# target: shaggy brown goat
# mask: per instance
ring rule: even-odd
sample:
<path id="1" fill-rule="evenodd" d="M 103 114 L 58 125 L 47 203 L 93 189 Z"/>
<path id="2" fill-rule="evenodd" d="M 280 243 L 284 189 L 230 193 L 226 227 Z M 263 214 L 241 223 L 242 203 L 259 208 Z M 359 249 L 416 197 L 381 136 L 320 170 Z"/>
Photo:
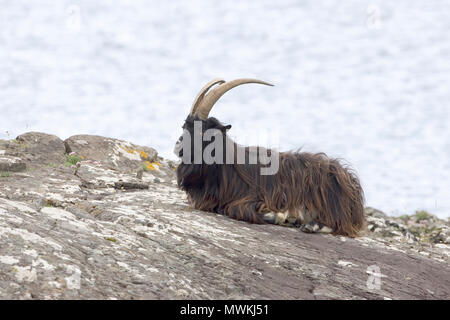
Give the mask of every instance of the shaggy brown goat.
<path id="1" fill-rule="evenodd" d="M 175 154 L 183 159 L 177 170 L 177 178 L 179 187 L 187 192 L 189 200 L 196 209 L 223 214 L 232 218 L 253 223 L 272 223 L 284 225 L 300 225 L 300 229 L 305 232 L 326 232 L 353 237 L 357 235 L 365 224 L 363 210 L 364 198 L 362 189 L 358 178 L 350 169 L 335 159 L 330 159 L 324 153 L 288 152 L 278 153 L 274 150 L 241 146 L 233 142 L 227 135 L 227 131 L 231 126 L 222 124 L 216 119 L 208 116 L 215 102 L 226 92 L 236 86 L 246 83 L 271 84 L 253 79 L 240 79 L 228 82 L 221 79 L 215 79 L 207 84 L 199 93 L 183 126 L 184 133 L 175 146 Z M 210 140 L 221 143 L 224 153 L 215 148 L 210 152 L 215 161 L 206 161 L 203 157 Z M 262 169 L 267 169 L 269 156 L 272 161 L 277 160 L 277 171 L 272 174 L 262 174 Z M 197 143 L 191 137 L 200 137 L 201 143 Z M 211 87 L 220 84 L 209 93 Z M 213 134 L 207 134 L 208 130 L 213 130 Z M 240 161 L 238 155 L 245 155 Z M 201 159 L 196 158 L 199 154 Z"/>

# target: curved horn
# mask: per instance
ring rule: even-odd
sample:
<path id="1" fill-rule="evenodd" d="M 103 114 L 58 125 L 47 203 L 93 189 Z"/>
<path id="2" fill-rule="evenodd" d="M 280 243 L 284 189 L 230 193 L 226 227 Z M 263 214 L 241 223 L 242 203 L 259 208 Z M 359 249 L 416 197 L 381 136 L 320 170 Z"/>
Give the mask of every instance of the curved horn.
<path id="1" fill-rule="evenodd" d="M 219 83 L 220 84 L 225 83 L 225 80 L 220 78 L 216 78 L 208 82 L 199 92 L 196 97 L 194 101 L 191 109 L 190 114 L 191 115 L 195 114 L 195 112 L 199 104 L 203 99 L 203 98 L 209 89 L 213 86 Z"/>
<path id="2" fill-rule="evenodd" d="M 262 84 L 270 86 L 274 86 L 271 84 L 260 80 L 244 78 L 245 79 L 237 79 L 229 82 L 223 83 L 209 93 L 204 97 L 204 92 L 202 98 L 198 101 L 198 105 L 195 110 L 195 114 L 197 114 L 200 119 L 207 119 L 210 112 L 212 108 L 221 96 L 231 89 L 237 86 L 248 83 L 255 83 Z"/>

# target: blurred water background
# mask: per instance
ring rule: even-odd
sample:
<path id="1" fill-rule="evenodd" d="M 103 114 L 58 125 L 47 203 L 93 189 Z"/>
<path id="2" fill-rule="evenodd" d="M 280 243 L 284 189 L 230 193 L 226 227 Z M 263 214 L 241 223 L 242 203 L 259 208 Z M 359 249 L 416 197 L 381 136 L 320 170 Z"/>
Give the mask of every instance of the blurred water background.
<path id="1" fill-rule="evenodd" d="M 234 126 L 229 133 L 242 143 L 261 143 L 261 136 L 269 136 L 268 144 L 283 150 L 301 147 L 306 151 L 325 151 L 329 156 L 345 158 L 359 173 L 366 195 L 367 204 L 396 215 L 425 209 L 442 217 L 450 216 L 450 2 L 434 0 L 372 0 L 320 1 L 316 0 L 200 1 L 145 1 L 141 0 L 51 1 L 0 0 L 0 139 L 8 139 L 28 131 L 40 131 L 57 135 L 63 139 L 75 134 L 94 134 L 129 140 L 135 143 L 155 147 L 162 156 L 174 159 L 171 148 L 181 132 L 181 126 L 199 89 L 212 78 L 222 77 L 228 80 L 241 77 L 254 77 L 274 83 L 275 87 L 248 85 L 231 90 L 217 104 L 211 115 Z"/>

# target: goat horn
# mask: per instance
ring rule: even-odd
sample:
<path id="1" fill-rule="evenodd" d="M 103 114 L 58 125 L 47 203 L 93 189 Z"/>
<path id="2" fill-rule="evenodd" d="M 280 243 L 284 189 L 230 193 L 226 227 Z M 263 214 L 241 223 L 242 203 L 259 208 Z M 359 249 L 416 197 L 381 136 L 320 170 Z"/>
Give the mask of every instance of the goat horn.
<path id="1" fill-rule="evenodd" d="M 197 95 L 193 103 L 190 113 L 190 115 L 194 115 L 197 108 L 199 104 L 203 99 L 208 90 L 213 86 L 219 83 L 220 84 L 224 83 L 226 81 L 225 80 L 218 78 L 217 78 L 208 82 L 200 91 Z"/>
<path id="2" fill-rule="evenodd" d="M 204 120 L 207 119 L 210 112 L 215 103 L 219 100 L 221 96 L 231 89 L 237 86 L 248 83 L 255 83 L 262 84 L 270 86 L 274 86 L 271 84 L 260 80 L 254 79 L 249 79 L 246 78 L 242 79 L 238 79 L 228 82 L 220 84 L 220 85 L 205 96 L 204 96 L 206 92 L 201 91 L 202 93 L 202 99 L 198 100 L 198 105 L 195 110 L 195 114 L 199 115 L 199 118 Z M 218 83 L 217 81 L 213 84 Z"/>

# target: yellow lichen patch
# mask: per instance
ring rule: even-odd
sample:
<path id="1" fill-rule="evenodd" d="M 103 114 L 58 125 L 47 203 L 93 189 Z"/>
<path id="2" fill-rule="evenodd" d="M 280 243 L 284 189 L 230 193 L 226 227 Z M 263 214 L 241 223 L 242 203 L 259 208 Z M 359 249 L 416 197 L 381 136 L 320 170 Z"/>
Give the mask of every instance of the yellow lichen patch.
<path id="1" fill-rule="evenodd" d="M 145 161 L 143 164 L 144 170 L 152 170 L 152 171 L 156 170 L 156 169 L 153 164 L 154 163 L 152 163 L 149 161 Z"/>
<path id="2" fill-rule="evenodd" d="M 145 151 L 139 150 L 135 150 L 140 154 L 142 160 L 143 159 L 148 159 L 148 155 Z"/>
<path id="3" fill-rule="evenodd" d="M 148 171 L 149 170 L 153 170 L 151 171 L 157 170 L 157 167 L 155 166 L 162 166 L 159 162 L 155 162 L 145 161 L 144 160 L 143 165 L 144 170 Z"/>
<path id="4" fill-rule="evenodd" d="M 135 150 L 131 148 L 123 147 L 125 146 L 120 145 L 120 147 L 124 150 L 129 153 L 135 153 Z"/>

